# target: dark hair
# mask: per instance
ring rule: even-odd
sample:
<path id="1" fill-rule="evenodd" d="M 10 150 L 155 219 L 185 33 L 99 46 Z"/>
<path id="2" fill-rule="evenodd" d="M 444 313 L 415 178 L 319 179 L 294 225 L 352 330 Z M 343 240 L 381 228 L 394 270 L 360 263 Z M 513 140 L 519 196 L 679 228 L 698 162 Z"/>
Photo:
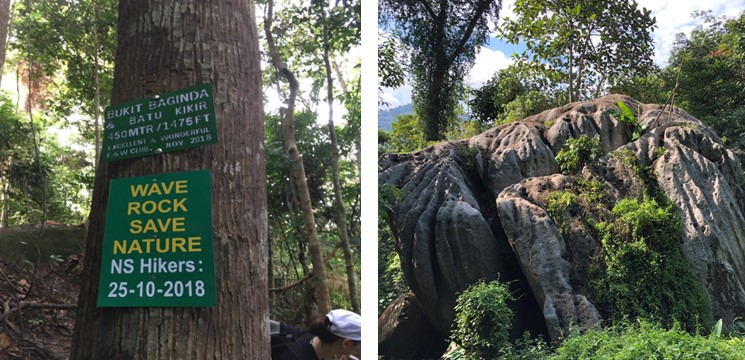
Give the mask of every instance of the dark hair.
<path id="1" fill-rule="evenodd" d="M 309 331 L 312 335 L 316 336 L 324 343 L 334 343 L 342 338 L 330 332 L 331 321 L 324 315 L 319 315 L 312 319 L 309 324 Z"/>

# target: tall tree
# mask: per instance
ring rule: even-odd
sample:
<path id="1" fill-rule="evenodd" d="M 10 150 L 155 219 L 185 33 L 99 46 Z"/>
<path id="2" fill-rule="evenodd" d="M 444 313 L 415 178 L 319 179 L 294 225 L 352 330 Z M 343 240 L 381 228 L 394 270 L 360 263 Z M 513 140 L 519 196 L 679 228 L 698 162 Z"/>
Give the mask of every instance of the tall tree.
<path id="1" fill-rule="evenodd" d="M 86 255 L 71 355 L 73 359 L 157 358 L 162 359 L 263 359 L 269 357 L 267 268 L 267 221 L 260 65 L 257 31 L 253 1 L 134 0 L 119 2 L 118 37 L 112 103 L 118 103 L 201 83 L 213 83 L 219 138 L 216 144 L 148 157 L 98 164 L 90 222 L 86 240 Z M 217 305 L 212 308 L 97 308 L 98 280 L 101 270 L 102 240 L 111 178 L 182 171 L 196 169 L 212 169 L 213 246 L 215 259 Z"/>
<path id="2" fill-rule="evenodd" d="M 651 11 L 645 8 L 639 9 L 636 1 L 618 0 L 603 1 L 585 0 L 517 0 L 515 6 L 515 19 L 506 18 L 501 27 L 501 35 L 512 43 L 523 42 L 527 48 L 518 59 L 518 65 L 536 78 L 558 82 L 561 87 L 565 87 L 569 102 L 599 96 L 607 85 L 626 77 L 642 75 L 651 70 L 653 45 L 650 34 L 655 25 L 655 19 L 650 17 Z"/>
<path id="3" fill-rule="evenodd" d="M 674 101 L 674 105 L 682 108 L 709 125 L 721 136 L 726 139 L 728 148 L 733 150 L 745 162 L 745 125 L 741 119 L 745 113 L 745 97 L 742 92 L 745 87 L 745 11 L 731 18 L 713 16 L 710 11 L 694 13 L 694 17 L 702 19 L 704 23 L 691 31 L 690 35 L 678 34 L 676 43 L 671 54 L 668 67 L 662 71 L 661 75 L 670 91 L 677 85 Z"/>
<path id="4" fill-rule="evenodd" d="M 379 3 L 382 22 L 399 28 L 399 35 L 404 44 L 410 49 L 410 62 L 409 67 L 413 75 L 413 100 L 416 114 L 423 123 L 425 139 L 429 141 L 442 140 L 447 127 L 454 119 L 463 77 L 473 63 L 479 46 L 486 41 L 489 31 L 489 22 L 497 19 L 501 5 L 501 0 L 479 0 L 475 1 L 457 0 L 383 0 Z"/>
<path id="5" fill-rule="evenodd" d="M 0 0 L 0 83 L 2 79 L 6 55 L 7 45 L 8 32 L 9 28 L 10 12 L 10 0 Z"/>
<path id="6" fill-rule="evenodd" d="M 333 117 L 334 90 L 331 63 L 331 41 L 329 19 L 326 13 L 326 7 L 329 5 L 324 1 L 316 1 L 316 10 L 320 16 L 320 20 L 323 34 L 322 38 L 323 60 L 326 78 L 328 117 L 328 125 L 327 125 L 331 147 L 332 179 L 334 195 L 334 210 L 340 244 L 343 251 L 346 272 L 349 291 L 349 295 L 352 311 L 360 313 L 361 309 L 359 296 L 357 293 L 356 277 L 353 258 L 349 241 L 349 236 L 346 211 L 344 203 L 340 181 L 339 160 L 340 159 L 339 148 Z M 343 78 L 339 79 L 344 88 Z"/>
<path id="7" fill-rule="evenodd" d="M 47 90 L 51 95 L 44 98 L 44 102 L 38 104 L 44 106 L 54 118 L 62 120 L 66 123 L 74 122 L 78 125 L 82 135 L 88 139 L 95 139 L 96 155 L 100 146 L 98 125 L 102 104 L 108 104 L 111 93 L 114 55 L 116 47 L 116 36 L 117 0 L 57 0 L 53 1 L 38 1 L 16 2 L 12 26 L 14 32 L 9 44 L 10 48 L 19 49 L 28 55 L 24 59 L 40 67 L 40 72 L 55 78 Z M 92 121 L 81 121 L 77 119 L 81 114 L 87 116 Z"/>
<path id="8" fill-rule="evenodd" d="M 281 58 L 272 34 L 273 8 L 273 0 L 268 0 L 264 28 L 272 63 L 276 70 L 284 76 L 289 84 L 289 95 L 287 99 L 287 107 L 284 111 L 282 122 L 285 150 L 292 161 L 291 173 L 302 211 L 306 234 L 308 238 L 308 246 L 313 267 L 313 279 L 315 287 L 316 302 L 319 313 L 326 313 L 331 310 L 331 303 L 328 285 L 326 281 L 325 264 L 323 257 L 321 244 L 319 239 L 304 167 L 301 155 L 298 150 L 295 138 L 294 122 L 295 102 L 299 84 L 294 74 Z"/>

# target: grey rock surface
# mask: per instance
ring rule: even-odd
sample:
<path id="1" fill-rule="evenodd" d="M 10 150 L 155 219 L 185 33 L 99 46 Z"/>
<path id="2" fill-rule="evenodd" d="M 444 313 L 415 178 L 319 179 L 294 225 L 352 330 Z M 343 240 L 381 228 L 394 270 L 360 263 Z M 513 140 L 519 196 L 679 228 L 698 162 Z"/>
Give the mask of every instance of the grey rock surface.
<path id="1" fill-rule="evenodd" d="M 414 293 L 410 292 L 401 296 L 388 306 L 379 319 L 378 326 L 378 353 L 389 359 L 429 359 L 438 358 L 447 348 L 446 334 L 441 333 L 428 322 Z"/>
<path id="2" fill-rule="evenodd" d="M 401 188 L 403 196 L 389 216 L 405 278 L 419 300 L 425 317 L 440 332 L 447 333 L 454 317 L 453 308 L 457 293 L 480 279 L 520 279 L 540 313 L 518 314 L 518 318 L 542 317 L 550 339 L 557 341 L 571 323 L 586 328 L 602 320 L 601 312 L 584 291 L 582 285 L 587 277 L 587 264 L 599 243 L 581 224 L 582 214 L 567 214 L 569 227 L 562 232 L 545 209 L 547 192 L 572 189 L 571 181 L 561 174 L 555 156 L 569 139 L 583 134 L 600 137 L 602 148 L 607 154 L 596 168 L 585 167 L 580 176 L 597 179 L 607 185 L 607 201 L 614 202 L 624 197 L 641 197 L 641 182 L 623 170 L 614 153 L 629 152 L 639 166 L 652 167 L 662 190 L 679 207 L 684 226 L 681 248 L 708 297 L 714 319 L 722 318 L 725 325 L 745 315 L 745 200 L 739 163 L 714 132 L 684 111 L 640 103 L 626 96 L 612 95 L 585 102 L 580 102 L 545 111 L 521 121 L 498 126 L 470 139 L 439 144 L 414 153 L 382 156 L 379 161 L 379 182 Z M 618 101 L 624 102 L 646 128 L 637 140 L 631 142 L 634 126 L 618 119 Z"/>

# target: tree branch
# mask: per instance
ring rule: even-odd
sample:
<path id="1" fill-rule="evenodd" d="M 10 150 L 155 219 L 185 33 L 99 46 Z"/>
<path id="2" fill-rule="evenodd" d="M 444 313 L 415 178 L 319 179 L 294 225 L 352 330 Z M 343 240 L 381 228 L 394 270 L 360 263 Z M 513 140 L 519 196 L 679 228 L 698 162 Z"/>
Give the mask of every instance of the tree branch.
<path id="1" fill-rule="evenodd" d="M 17 307 L 11 308 L 9 305 L 9 301 L 3 304 L 4 311 L 2 315 L 0 315 L 0 322 L 7 320 L 13 313 L 18 312 L 24 309 L 31 308 L 56 309 L 76 309 L 78 304 L 66 303 L 35 303 L 31 302 L 21 301 Z"/>
<path id="2" fill-rule="evenodd" d="M 417 0 L 417 2 L 421 4 L 425 9 L 425 10 L 432 20 L 434 20 L 438 17 L 437 16 L 429 4 L 426 0 Z"/>
<path id="3" fill-rule="evenodd" d="M 475 27 L 479 20 L 486 10 L 488 6 L 493 0 L 481 0 L 473 16 L 470 20 L 461 39 L 448 59 L 447 64 L 452 64 L 460 53 L 464 50 L 463 49 L 470 38 Z"/>
<path id="4" fill-rule="evenodd" d="M 273 288 L 269 288 L 269 292 L 280 292 L 285 291 L 298 286 L 310 280 L 313 276 L 313 272 L 309 272 L 306 276 L 300 279 L 295 282 L 285 286 Z M 334 257 L 336 252 L 340 245 L 335 246 L 331 252 L 324 257 L 324 264 L 333 257 Z"/>

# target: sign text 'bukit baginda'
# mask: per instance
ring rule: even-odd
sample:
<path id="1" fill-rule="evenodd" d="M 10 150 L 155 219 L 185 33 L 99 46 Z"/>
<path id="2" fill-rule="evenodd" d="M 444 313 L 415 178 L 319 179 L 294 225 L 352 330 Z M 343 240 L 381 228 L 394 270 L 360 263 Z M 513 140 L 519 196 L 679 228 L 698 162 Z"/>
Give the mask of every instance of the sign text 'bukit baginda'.
<path id="1" fill-rule="evenodd" d="M 217 142 L 217 131 L 212 90 L 211 84 L 203 84 L 152 97 L 136 100 L 107 107 L 104 112 L 105 118 L 104 126 L 103 155 L 105 161 L 111 161 L 146 156 L 210 144 Z"/>
<path id="2" fill-rule="evenodd" d="M 216 301 L 212 237 L 211 184 L 210 171 L 197 171 L 115 179 L 111 183 L 104 235 L 98 306 L 105 307 L 189 306 L 214 306 Z"/>

